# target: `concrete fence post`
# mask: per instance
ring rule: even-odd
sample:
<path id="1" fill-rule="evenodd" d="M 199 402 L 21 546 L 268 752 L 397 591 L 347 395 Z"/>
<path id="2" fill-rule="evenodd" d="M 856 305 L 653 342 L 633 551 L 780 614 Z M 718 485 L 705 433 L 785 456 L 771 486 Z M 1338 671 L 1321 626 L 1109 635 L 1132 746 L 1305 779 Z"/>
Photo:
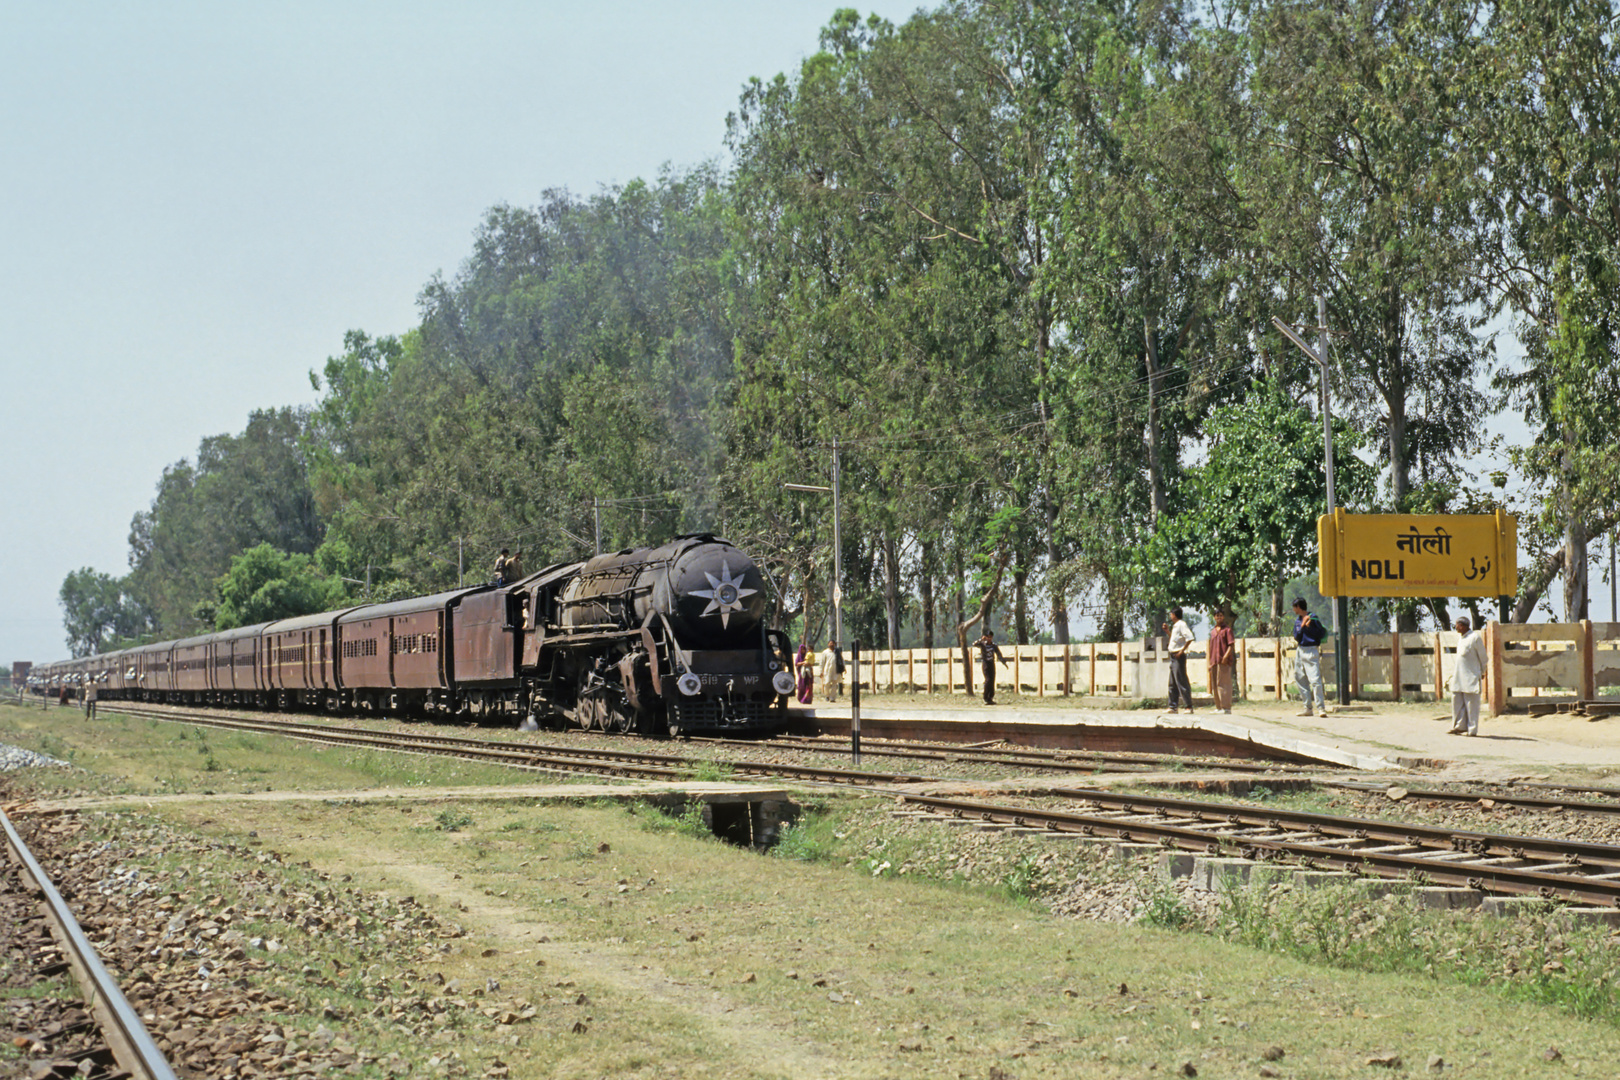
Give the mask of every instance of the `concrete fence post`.
<path id="1" fill-rule="evenodd" d="M 1402 646 L 1400 632 L 1396 631 L 1391 634 L 1391 665 L 1392 701 L 1398 702 L 1401 697 L 1402 678 L 1401 673 L 1401 656 Z"/>
<path id="2" fill-rule="evenodd" d="M 1440 642 L 1440 630 L 1434 630 L 1434 700 L 1438 701 L 1445 696 L 1445 657 L 1445 643 Z"/>
<path id="3" fill-rule="evenodd" d="M 1276 637 L 1275 642 L 1274 656 L 1275 664 L 1275 682 L 1276 700 L 1283 701 L 1286 697 L 1283 682 L 1283 664 L 1282 660 L 1283 646 L 1281 637 Z"/>
<path id="4" fill-rule="evenodd" d="M 1248 674 L 1247 667 L 1248 661 L 1249 639 L 1238 639 L 1238 662 L 1236 698 L 1240 700 L 1248 700 Z"/>

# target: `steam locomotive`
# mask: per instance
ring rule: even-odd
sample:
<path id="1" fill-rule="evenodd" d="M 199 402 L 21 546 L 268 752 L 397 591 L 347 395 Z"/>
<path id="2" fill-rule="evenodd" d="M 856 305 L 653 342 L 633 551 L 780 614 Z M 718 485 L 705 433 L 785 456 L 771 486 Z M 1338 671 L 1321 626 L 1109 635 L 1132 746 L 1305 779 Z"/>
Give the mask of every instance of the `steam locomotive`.
<path id="1" fill-rule="evenodd" d="M 29 683 L 42 693 L 94 684 L 99 698 L 404 716 L 431 715 L 519 721 L 526 730 L 545 725 L 647 735 L 772 730 L 784 724 L 794 683 L 787 635 L 765 626 L 766 581 L 754 561 L 723 539 L 698 533 L 655 548 L 627 549 L 574 563 L 552 565 L 516 582 L 465 588 L 394 602 L 353 607 L 35 667 Z"/>

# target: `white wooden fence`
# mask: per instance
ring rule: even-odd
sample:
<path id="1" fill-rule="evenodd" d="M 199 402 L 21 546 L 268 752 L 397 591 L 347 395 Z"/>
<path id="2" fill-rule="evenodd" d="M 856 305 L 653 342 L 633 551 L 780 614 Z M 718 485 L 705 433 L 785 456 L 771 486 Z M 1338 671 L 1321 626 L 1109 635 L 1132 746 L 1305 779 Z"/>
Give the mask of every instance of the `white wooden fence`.
<path id="1" fill-rule="evenodd" d="M 1583 622 L 1570 624 L 1486 624 L 1485 640 L 1490 660 L 1485 691 L 1492 713 L 1497 715 L 1542 698 L 1596 699 L 1604 689 L 1620 695 L 1620 623 Z M 1100 697 L 1137 701 L 1168 696 L 1168 657 L 1162 638 L 1136 641 L 1023 646 L 997 643 L 1007 663 L 997 666 L 997 691 L 1038 697 Z M 1349 674 L 1350 695 L 1358 700 L 1437 699 L 1446 696 L 1459 637 L 1454 631 L 1351 635 Z M 861 681 L 864 691 L 881 693 L 964 693 L 962 655 L 954 648 L 862 651 Z M 1291 638 L 1240 638 L 1237 643 L 1236 697 L 1253 701 L 1280 700 L 1297 694 L 1293 675 L 1295 644 Z M 1188 650 L 1188 675 L 1195 694 L 1209 694 L 1206 643 L 1200 640 Z M 1331 637 L 1323 642 L 1321 659 L 1324 682 L 1335 693 L 1339 677 Z M 976 693 L 981 674 L 975 649 L 971 662 Z"/>

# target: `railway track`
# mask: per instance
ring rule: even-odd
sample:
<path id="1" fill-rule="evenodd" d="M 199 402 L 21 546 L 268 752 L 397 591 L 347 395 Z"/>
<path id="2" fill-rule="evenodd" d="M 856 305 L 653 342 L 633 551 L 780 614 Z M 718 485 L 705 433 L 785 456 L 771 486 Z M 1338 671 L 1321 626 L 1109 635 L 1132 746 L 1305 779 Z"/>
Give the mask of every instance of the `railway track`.
<path id="1" fill-rule="evenodd" d="M 1585 813 L 1606 816 L 1620 816 L 1620 803 L 1525 795 L 1496 791 L 1459 791 L 1440 789 L 1402 787 L 1403 797 L 1418 800 L 1476 806 L 1487 801 L 1495 808 L 1509 806 L 1530 810 Z M 1321 786 L 1370 794 L 1388 791 L 1392 785 L 1340 780 L 1317 781 Z M 1613 789 L 1568 788 L 1557 785 L 1541 785 L 1515 784 L 1519 786 L 1544 787 L 1574 793 L 1606 792 L 1620 794 Z"/>
<path id="2" fill-rule="evenodd" d="M 1620 846 L 1547 838 L 1499 834 L 1257 806 L 1081 788 L 1054 787 L 1043 795 L 1080 805 L 1081 811 L 896 793 L 902 804 L 938 815 L 1157 845 L 1201 854 L 1290 861 L 1301 866 L 1493 892 L 1620 908 Z M 279 735 L 320 743 L 435 754 L 540 771 L 673 780 L 688 779 L 709 761 L 680 755 L 609 748 L 512 746 L 434 733 L 388 733 L 339 729 L 330 725 L 168 708 L 133 707 L 119 711 L 182 723 Z M 725 764 L 737 774 L 866 789 L 938 779 L 905 774 L 799 766 L 773 762 L 732 761 Z"/>
<path id="3" fill-rule="evenodd" d="M 142 1080 L 176 1080 L 176 1074 L 97 953 L 70 908 L 7 816 L 0 811 L 7 852 L 21 887 L 38 897 L 37 908 L 55 944 L 38 974 L 47 977 L 62 970 L 71 971 L 98 1030 L 101 1043 L 51 1058 L 49 1075 L 74 1075 L 90 1080 L 127 1076 Z M 12 932 L 18 939 L 27 936 L 22 926 L 12 926 Z M 72 1023 L 57 1036 L 80 1034 Z M 50 960 L 50 955 L 60 955 L 60 962 Z"/>
<path id="4" fill-rule="evenodd" d="M 939 816 L 1156 845 L 1173 850 L 1262 861 L 1287 860 L 1309 869 L 1324 869 L 1504 894 L 1557 899 L 1605 907 L 1620 907 L 1620 847 L 1569 840 L 1506 835 L 1195 800 L 1127 795 L 1090 789 L 1055 790 L 1050 794 L 1076 802 L 1082 810 L 1051 809 L 907 794 L 898 796 L 900 803 Z"/>
<path id="5" fill-rule="evenodd" d="M 1171 756 L 1076 750 L 1047 750 L 1023 747 L 975 747 L 949 748 L 930 743 L 902 740 L 867 740 L 862 741 L 861 754 L 865 756 L 959 763 L 1003 764 L 1026 768 L 1089 773 L 1108 766 L 1112 771 L 1160 771 L 1172 765 L 1259 775 L 1286 767 L 1277 762 L 1245 761 L 1200 758 L 1195 762 Z M 847 740 L 824 737 L 777 736 L 765 741 L 697 737 L 690 742 L 733 747 L 759 747 L 827 753 L 843 753 Z M 1323 765 L 1287 765 L 1288 772 L 1327 771 Z"/>
<path id="6" fill-rule="evenodd" d="M 208 711 L 119 705 L 118 711 L 127 715 L 209 727 L 277 735 L 325 744 L 430 754 L 532 770 L 660 780 L 686 780 L 713 763 L 710 759 L 626 749 L 574 747 L 556 748 L 493 743 L 483 740 L 433 733 L 363 731 L 316 724 Z M 930 778 L 916 775 L 804 766 L 744 760 L 724 762 L 733 774 L 866 787 L 886 784 L 923 782 Z"/>
<path id="7" fill-rule="evenodd" d="M 1032 748 L 944 748 L 934 744 L 886 740 L 864 743 L 861 753 L 865 757 L 959 764 L 967 763 L 1035 770 L 1092 774 L 1100 770 L 1149 772 L 1188 766 L 1185 760 L 1152 755 L 1077 751 L 1049 751 Z M 494 760 L 483 755 L 496 745 L 484 740 L 429 734 L 407 736 L 419 747 L 468 748 L 482 759 L 515 764 L 531 758 L 536 766 L 580 772 L 573 759 L 619 761 L 625 766 L 620 775 L 659 779 L 684 779 L 696 759 L 679 754 L 596 747 L 538 748 L 509 744 Z M 249 726 L 241 730 L 275 731 L 308 738 L 311 732 L 339 732 L 329 724 L 265 718 L 264 714 L 222 713 L 216 710 L 192 711 L 184 707 L 127 705 L 108 706 L 128 714 L 209 724 L 224 716 Z M 809 780 L 826 778 L 834 782 L 916 782 L 927 778 L 894 773 L 873 774 L 867 771 L 807 768 L 794 773 L 790 765 L 744 761 L 727 763 L 743 775 L 778 776 L 789 775 Z M 693 738 L 691 744 L 743 749 L 839 754 L 847 751 L 842 739 L 779 736 L 764 740 Z M 1278 771 L 1278 763 L 1218 761 L 1196 761 L 1196 768 L 1255 775 Z M 327 739 L 334 744 L 379 745 L 374 739 L 394 737 L 375 733 L 349 731 L 354 740 L 331 734 Z M 1289 773 L 1327 771 L 1322 766 L 1287 766 Z"/>

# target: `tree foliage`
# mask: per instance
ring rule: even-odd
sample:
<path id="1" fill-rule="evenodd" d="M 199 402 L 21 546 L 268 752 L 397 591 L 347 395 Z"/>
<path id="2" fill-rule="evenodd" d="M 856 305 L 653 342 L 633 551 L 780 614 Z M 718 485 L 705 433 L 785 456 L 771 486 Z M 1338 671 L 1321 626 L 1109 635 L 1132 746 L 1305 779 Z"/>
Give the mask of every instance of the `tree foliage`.
<path id="1" fill-rule="evenodd" d="M 1317 367 L 1272 329 L 1272 317 L 1307 326 L 1323 296 L 1330 333 L 1340 500 L 1374 512 L 1488 506 L 1473 476 L 1493 403 L 1480 390 L 1495 361 L 1486 319 L 1506 310 L 1527 347 L 1524 364 L 1495 371 L 1495 406 L 1520 409 L 1534 436 L 1516 455 L 1537 504 L 1522 610 L 1564 569 L 1567 612 L 1580 613 L 1589 540 L 1620 523 L 1620 454 L 1610 406 L 1620 388 L 1620 45 L 1606 0 L 1505 0 L 1483 5 L 1291 0 L 949 0 L 897 24 L 839 9 L 793 71 L 749 81 L 726 127 L 730 164 L 670 170 L 584 197 L 557 190 L 486 212 L 464 264 L 422 289 L 420 323 L 393 337 L 353 332 L 317 373 L 313 409 L 256 412 L 241 435 L 215 437 L 165 471 L 150 509 L 134 517 L 127 594 L 171 635 L 248 614 L 260 588 L 313 603 L 314 568 L 253 560 L 269 576 L 215 589 L 237 557 L 262 544 L 393 597 L 483 578 L 500 546 L 526 547 L 533 567 L 607 547 L 656 542 L 682 531 L 719 530 L 761 557 L 778 588 L 776 617 L 807 633 L 828 623 L 834 594 L 854 635 L 892 645 L 1001 611 L 1013 637 L 1066 629 L 1076 611 L 1112 639 L 1140 626 L 1159 601 L 1233 602 L 1309 568 L 1321 491 Z M 783 485 L 830 485 L 835 444 L 840 466 L 843 580 L 834 582 L 830 500 Z M 1001 569 L 992 590 L 977 576 L 988 551 Z"/>
<path id="2" fill-rule="evenodd" d="M 336 609 L 344 605 L 347 598 L 346 586 L 341 579 L 324 573 L 310 555 L 284 552 L 264 542 L 246 550 L 232 560 L 229 571 L 218 579 L 218 603 L 214 629 L 223 630 Z"/>
<path id="3" fill-rule="evenodd" d="M 227 571 L 234 556 L 259 543 L 308 555 L 320 544 L 325 528 L 315 504 L 304 445 L 306 418 L 299 410 L 281 409 L 254 411 L 241 435 L 218 435 L 201 440 L 195 462 L 183 460 L 165 470 L 150 509 L 136 514 L 131 525 L 128 590 L 145 608 L 153 612 L 163 633 L 180 637 L 207 628 L 194 617 L 198 604 L 213 598 L 215 580 Z"/>
<path id="4" fill-rule="evenodd" d="M 1187 468 L 1173 496 L 1173 509 L 1144 550 L 1143 570 L 1157 598 L 1207 610 L 1220 606 L 1240 607 L 1256 596 L 1270 597 L 1286 580 L 1316 572 L 1316 520 L 1327 509 L 1321 422 L 1273 385 L 1255 384 L 1244 403 L 1218 408 L 1208 419 L 1206 459 Z M 1346 512 L 1362 512 L 1373 502 L 1374 471 L 1355 454 L 1362 440 L 1351 425 L 1339 420 L 1334 427 L 1335 500 Z M 1273 619 L 1281 613 L 1261 609 L 1259 616 Z"/>
<path id="5" fill-rule="evenodd" d="M 67 574 L 59 592 L 70 656 L 80 657 L 121 648 L 150 633 L 155 627 L 154 617 L 129 590 L 127 579 L 118 579 L 87 567 Z"/>

